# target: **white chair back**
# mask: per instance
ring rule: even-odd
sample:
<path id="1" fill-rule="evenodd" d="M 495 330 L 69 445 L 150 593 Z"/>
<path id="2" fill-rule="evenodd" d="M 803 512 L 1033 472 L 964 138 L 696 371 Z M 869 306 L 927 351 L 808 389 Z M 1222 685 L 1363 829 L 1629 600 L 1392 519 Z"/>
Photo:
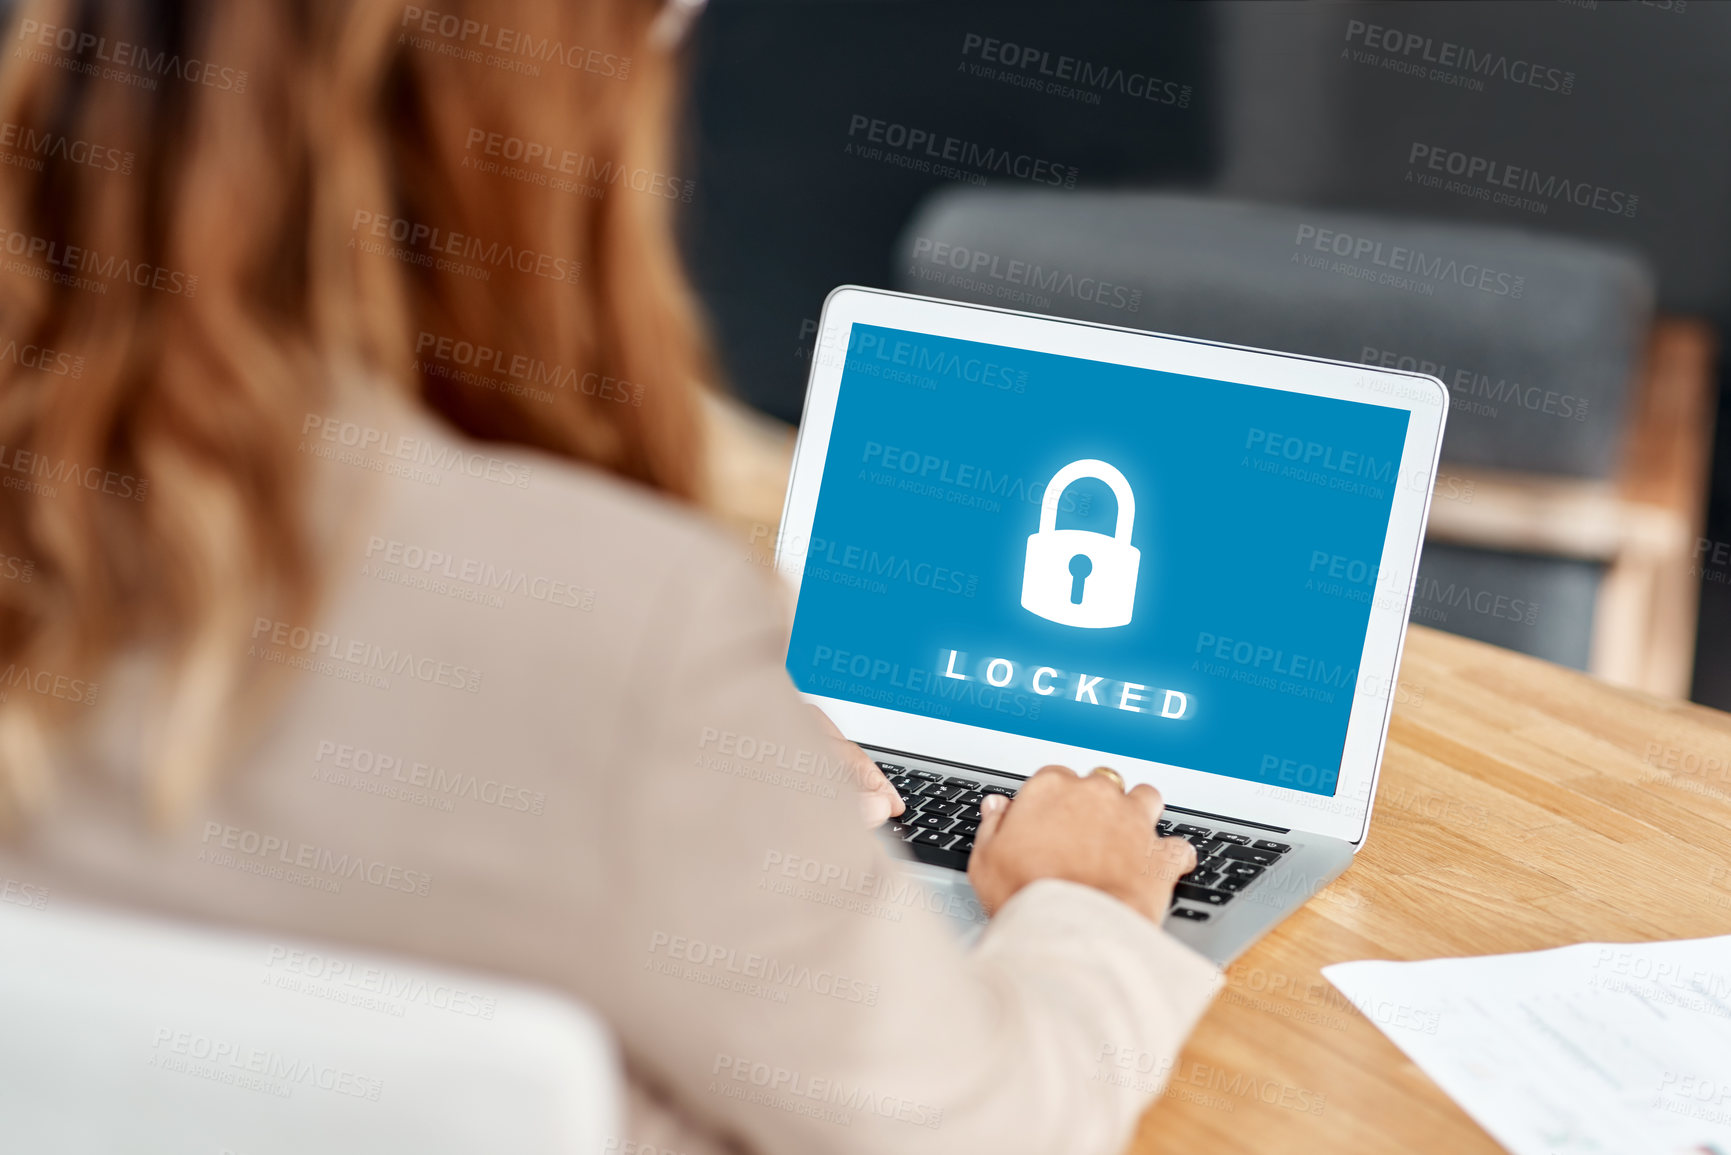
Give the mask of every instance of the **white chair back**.
<path id="1" fill-rule="evenodd" d="M 66 908 L 57 900 L 46 910 L 0 905 L 0 1149 L 42 1155 L 596 1155 L 620 1149 L 621 1071 L 610 1035 L 596 1016 L 566 997 L 514 984 L 367 954 L 256 935 L 219 932 L 87 909 Z"/>

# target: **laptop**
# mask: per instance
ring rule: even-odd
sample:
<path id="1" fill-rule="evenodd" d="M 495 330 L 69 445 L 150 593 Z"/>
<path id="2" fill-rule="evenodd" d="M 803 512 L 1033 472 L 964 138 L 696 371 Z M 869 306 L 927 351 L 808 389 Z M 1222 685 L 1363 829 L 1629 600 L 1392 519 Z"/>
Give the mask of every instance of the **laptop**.
<path id="1" fill-rule="evenodd" d="M 1447 387 L 1431 376 L 845 285 L 829 294 L 823 310 L 775 560 L 797 595 L 786 665 L 799 691 L 876 759 L 909 808 L 882 830 L 951 909 L 971 896 L 965 873 L 985 793 L 1013 794 L 1042 765 L 1111 766 L 1130 784 L 1152 783 L 1167 803 L 1158 830 L 1194 842 L 1199 865 L 1178 883 L 1164 928 L 1224 965 L 1339 875 L 1366 841 L 1448 406 Z"/>

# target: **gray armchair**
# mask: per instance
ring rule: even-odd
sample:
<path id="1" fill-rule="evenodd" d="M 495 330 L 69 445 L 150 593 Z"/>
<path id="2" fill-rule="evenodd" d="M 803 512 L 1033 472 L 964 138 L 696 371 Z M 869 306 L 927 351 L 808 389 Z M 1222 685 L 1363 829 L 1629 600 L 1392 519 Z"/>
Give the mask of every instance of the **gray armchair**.
<path id="1" fill-rule="evenodd" d="M 1705 436 L 1701 422 L 1643 386 L 1661 378 L 1672 393 L 1705 390 L 1705 344 L 1669 351 L 1670 376 L 1653 370 L 1654 296 L 1651 276 L 1636 257 L 1608 246 L 1502 229 L 1132 191 L 1060 192 L 962 188 L 942 191 L 923 205 L 899 242 L 898 287 L 915 292 L 1155 331 L 1424 371 L 1444 379 L 1454 396 L 1412 620 L 1537 655 L 1667 695 L 1686 694 L 1692 653 L 1694 589 L 1684 577 L 1701 516 L 1705 465 L 1660 487 L 1633 472 L 1656 431 L 1639 432 L 1643 420 L 1672 422 L 1667 434 Z"/>

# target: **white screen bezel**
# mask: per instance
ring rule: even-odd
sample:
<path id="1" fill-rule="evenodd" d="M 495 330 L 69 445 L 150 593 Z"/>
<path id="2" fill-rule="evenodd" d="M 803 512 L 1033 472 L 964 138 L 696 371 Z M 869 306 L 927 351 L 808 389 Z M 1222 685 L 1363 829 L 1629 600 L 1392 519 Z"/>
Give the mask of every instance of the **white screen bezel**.
<path id="1" fill-rule="evenodd" d="M 1202 341 L 855 286 L 832 290 L 823 308 L 776 549 L 775 568 L 798 597 L 836 410 L 849 333 L 859 323 L 1403 409 L 1411 414 L 1378 575 L 1405 577 L 1396 584 L 1377 583 L 1335 793 L 1326 796 L 807 693 L 802 696 L 823 708 L 847 736 L 861 743 L 1025 775 L 1050 762 L 1089 767 L 1108 757 L 1128 782 L 1152 782 L 1173 806 L 1363 843 L 1375 790 L 1415 585 L 1418 558 L 1435 481 L 1450 395 L 1440 379 L 1421 374 Z"/>

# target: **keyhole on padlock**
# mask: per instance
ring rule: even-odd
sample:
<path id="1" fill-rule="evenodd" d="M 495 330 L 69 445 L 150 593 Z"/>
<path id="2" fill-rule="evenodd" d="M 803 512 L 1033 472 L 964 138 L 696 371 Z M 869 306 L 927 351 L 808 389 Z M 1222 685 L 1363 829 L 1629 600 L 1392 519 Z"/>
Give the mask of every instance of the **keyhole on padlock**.
<path id="1" fill-rule="evenodd" d="M 1084 554 L 1077 554 L 1071 558 L 1068 567 L 1073 579 L 1070 600 L 1072 604 L 1081 604 L 1083 600 L 1083 590 L 1086 579 L 1091 573 L 1093 567 L 1091 558 Z"/>

